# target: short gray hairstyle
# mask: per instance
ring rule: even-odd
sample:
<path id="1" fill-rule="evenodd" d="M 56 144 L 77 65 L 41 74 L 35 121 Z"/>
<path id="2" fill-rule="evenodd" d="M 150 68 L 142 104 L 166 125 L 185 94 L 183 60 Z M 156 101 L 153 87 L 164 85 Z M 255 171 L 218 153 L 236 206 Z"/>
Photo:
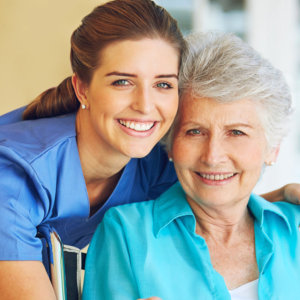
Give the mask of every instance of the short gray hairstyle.
<path id="1" fill-rule="evenodd" d="M 202 97 L 211 98 L 221 102 L 230 102 L 245 99 L 256 101 L 262 104 L 262 108 L 261 115 L 267 141 L 269 147 L 277 147 L 286 133 L 289 118 L 292 112 L 292 104 L 290 91 L 281 71 L 275 68 L 256 51 L 245 42 L 235 35 L 226 33 L 208 32 L 210 33 L 195 33 L 190 35 L 186 38 L 187 44 L 187 50 L 183 56 L 182 64 L 179 79 L 180 96 L 189 95 L 198 98 Z M 170 142 L 173 134 L 171 129 L 170 136 L 167 140 L 167 147 L 171 146 Z"/>

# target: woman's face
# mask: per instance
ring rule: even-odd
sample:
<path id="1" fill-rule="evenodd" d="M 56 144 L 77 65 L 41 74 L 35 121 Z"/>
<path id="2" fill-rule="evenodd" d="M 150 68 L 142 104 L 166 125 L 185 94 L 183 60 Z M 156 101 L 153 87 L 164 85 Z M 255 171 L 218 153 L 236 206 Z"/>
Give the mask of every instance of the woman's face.
<path id="1" fill-rule="evenodd" d="M 85 99 L 80 103 L 85 103 L 88 108 L 84 113 L 88 114 L 88 125 L 84 127 L 94 139 L 98 145 L 110 151 L 117 152 L 129 157 L 142 157 L 148 154 L 169 128 L 175 116 L 178 106 L 178 74 L 179 54 L 170 44 L 163 40 L 145 38 L 137 41 L 127 40 L 114 43 L 108 46 L 101 52 L 100 65 L 95 71 L 91 82 L 84 91 Z"/>
<path id="2" fill-rule="evenodd" d="M 277 152 L 275 150 L 269 151 L 261 122 L 257 111 L 261 106 L 250 101 L 242 100 L 224 104 L 219 103 L 213 99 L 201 98 L 196 99 L 185 95 L 180 109 L 180 117 L 176 128 L 171 155 L 173 159 L 178 177 L 189 199 L 205 206 L 214 207 L 222 207 L 243 200 L 247 201 L 253 188 L 259 179 L 264 162 L 275 161 Z"/>

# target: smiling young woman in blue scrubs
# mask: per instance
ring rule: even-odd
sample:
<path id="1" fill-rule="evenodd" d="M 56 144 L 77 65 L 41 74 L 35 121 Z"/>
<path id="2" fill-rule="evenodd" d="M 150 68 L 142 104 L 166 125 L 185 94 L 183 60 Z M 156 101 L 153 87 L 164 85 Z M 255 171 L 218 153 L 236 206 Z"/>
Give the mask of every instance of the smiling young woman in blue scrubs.
<path id="1" fill-rule="evenodd" d="M 81 26 L 73 33 L 71 41 L 71 62 L 74 75 L 64 80 L 58 87 L 47 90 L 28 106 L 5 115 L 0 118 L 0 264 L 0 295 L 6 299 L 55 299 L 54 293 L 42 262 L 42 243 L 36 236 L 38 231 L 46 231 L 50 227 L 54 227 L 64 243 L 82 248 L 88 244 L 105 211 L 112 206 L 156 198 L 177 180 L 173 166 L 168 160 L 167 155 L 158 143 L 169 128 L 176 114 L 178 103 L 178 72 L 180 64 L 180 56 L 185 44 L 176 22 L 165 10 L 148 0 L 116 0 L 100 6 L 83 19 Z M 282 198 L 281 191 L 272 196 Z"/>
<path id="2" fill-rule="evenodd" d="M 105 211 L 110 207 L 121 204 L 155 198 L 177 180 L 174 169 L 158 142 L 168 130 L 175 116 L 178 105 L 178 75 L 181 53 L 184 46 L 184 40 L 175 20 L 162 8 L 147 0 L 116 0 L 98 7 L 89 15 L 84 18 L 80 27 L 73 33 L 71 41 L 71 62 L 74 74 L 56 88 L 46 91 L 24 110 L 15 111 L 0 117 L 0 242 L 0 283 L 1 297 L 8 299 L 55 299 L 54 293 L 42 263 L 42 243 L 36 236 L 38 231 L 47 231 L 47 227 L 54 227 L 64 243 L 82 248 L 88 244 Z"/>

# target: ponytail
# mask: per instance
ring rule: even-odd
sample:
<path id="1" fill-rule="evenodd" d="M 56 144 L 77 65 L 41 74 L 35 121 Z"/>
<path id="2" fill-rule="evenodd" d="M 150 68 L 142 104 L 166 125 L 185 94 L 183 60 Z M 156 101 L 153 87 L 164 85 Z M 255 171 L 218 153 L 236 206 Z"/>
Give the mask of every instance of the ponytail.
<path id="1" fill-rule="evenodd" d="M 57 87 L 51 88 L 45 91 L 41 94 L 28 105 L 23 113 L 23 120 L 29 120 L 56 116 L 69 113 L 76 111 L 79 107 L 79 102 L 76 97 L 72 84 L 71 77 L 68 77 L 60 83 Z"/>

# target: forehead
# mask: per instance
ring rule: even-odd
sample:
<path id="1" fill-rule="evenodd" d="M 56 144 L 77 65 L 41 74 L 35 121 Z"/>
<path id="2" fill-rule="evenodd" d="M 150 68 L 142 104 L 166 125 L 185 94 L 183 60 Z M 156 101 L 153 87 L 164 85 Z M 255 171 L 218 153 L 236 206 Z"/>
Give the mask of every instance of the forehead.
<path id="1" fill-rule="evenodd" d="M 179 111 L 179 119 L 181 123 L 187 123 L 189 122 L 203 124 L 208 124 L 229 125 L 235 123 L 247 123 L 257 127 L 261 127 L 261 112 L 262 108 L 260 103 L 245 99 L 224 103 L 211 98 L 193 97 L 189 95 L 185 95 L 182 99 Z"/>
<path id="2" fill-rule="evenodd" d="M 179 52 L 171 44 L 164 40 L 159 38 L 144 38 L 137 40 L 125 40 L 112 43 L 107 46 L 101 51 L 99 59 L 99 67 L 106 68 L 127 68 L 141 66 L 146 66 L 149 68 L 151 66 L 174 72 L 174 70 L 178 71 L 179 57 Z"/>

